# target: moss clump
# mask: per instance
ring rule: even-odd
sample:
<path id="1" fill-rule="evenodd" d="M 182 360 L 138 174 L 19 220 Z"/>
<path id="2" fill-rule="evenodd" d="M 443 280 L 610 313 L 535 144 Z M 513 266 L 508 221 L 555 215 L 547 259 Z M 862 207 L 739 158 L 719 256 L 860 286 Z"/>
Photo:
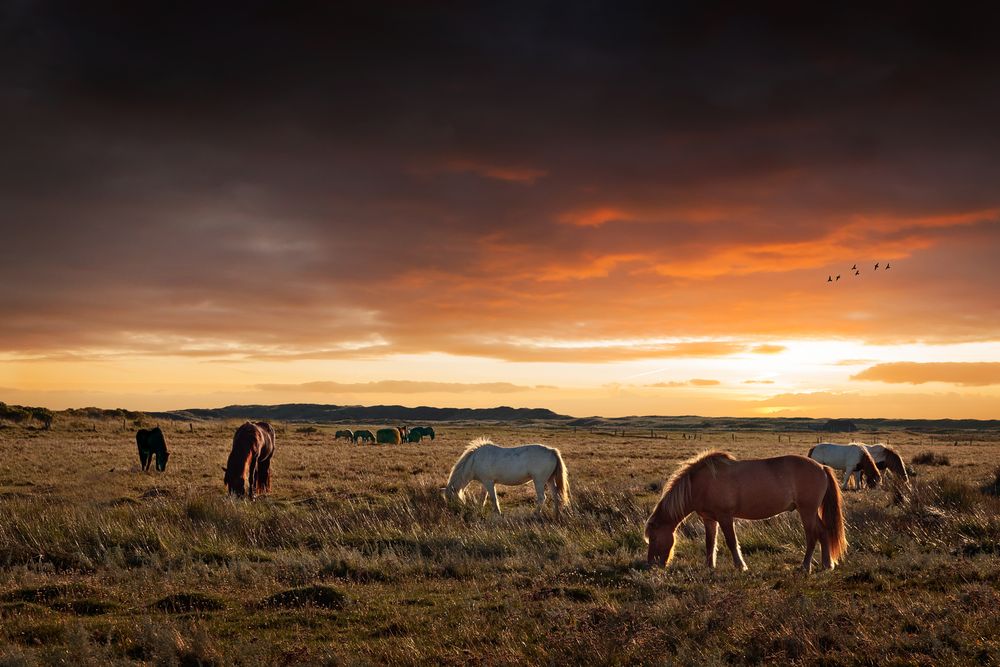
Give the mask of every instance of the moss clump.
<path id="1" fill-rule="evenodd" d="M 341 609 L 347 602 L 347 596 L 333 587 L 322 585 L 316 585 L 307 587 L 291 589 L 277 593 L 265 599 L 262 604 L 268 607 L 297 608 L 310 606 L 328 609 Z"/>

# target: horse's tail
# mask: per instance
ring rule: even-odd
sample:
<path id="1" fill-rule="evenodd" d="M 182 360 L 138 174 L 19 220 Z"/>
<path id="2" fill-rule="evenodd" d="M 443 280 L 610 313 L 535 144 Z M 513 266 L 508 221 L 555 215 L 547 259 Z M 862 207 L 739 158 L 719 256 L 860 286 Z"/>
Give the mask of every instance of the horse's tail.
<path id="1" fill-rule="evenodd" d="M 558 449 L 553 449 L 556 459 L 556 466 L 549 480 L 553 482 L 558 492 L 558 496 L 559 504 L 568 508 L 570 501 L 570 487 L 567 468 Z"/>
<path id="2" fill-rule="evenodd" d="M 822 523 L 829 543 L 831 564 L 836 564 L 847 551 L 848 543 L 846 538 L 843 514 L 843 502 L 840 487 L 830 467 L 824 466 L 828 484 L 822 503 Z"/>

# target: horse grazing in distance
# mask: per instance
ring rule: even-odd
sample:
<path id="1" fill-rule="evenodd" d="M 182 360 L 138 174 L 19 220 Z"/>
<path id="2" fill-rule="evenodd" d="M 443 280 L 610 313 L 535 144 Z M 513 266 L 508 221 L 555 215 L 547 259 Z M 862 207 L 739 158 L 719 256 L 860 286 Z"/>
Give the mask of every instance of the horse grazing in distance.
<path id="1" fill-rule="evenodd" d="M 908 475 L 902 457 L 894 450 L 880 443 L 870 445 L 866 445 L 862 443 L 852 443 L 862 445 L 868 452 L 874 461 L 880 472 L 886 468 L 902 479 L 905 483 L 909 484 Z"/>
<path id="2" fill-rule="evenodd" d="M 472 480 L 480 481 L 487 493 L 483 506 L 490 499 L 496 512 L 501 513 L 495 487 L 497 483 L 505 485 L 520 485 L 533 480 L 536 494 L 536 511 L 540 511 L 544 506 L 546 486 L 554 502 L 557 515 L 562 507 L 570 504 L 570 494 L 567 468 L 558 449 L 537 444 L 506 448 L 495 445 L 487 438 L 480 438 L 472 441 L 459 458 L 451 470 L 447 484 L 442 490 L 446 498 L 465 502 L 465 489 Z"/>
<path id="3" fill-rule="evenodd" d="M 417 428 L 411 429 L 409 431 L 406 441 L 410 443 L 419 443 L 424 435 L 418 426 Z"/>
<path id="4" fill-rule="evenodd" d="M 376 430 L 375 438 L 376 442 L 382 444 L 401 444 L 402 441 L 401 428 L 391 427 L 393 428 L 385 428 Z"/>
<path id="5" fill-rule="evenodd" d="M 159 426 L 149 430 L 141 428 L 136 434 L 136 439 L 141 468 L 144 471 L 148 471 L 154 455 L 156 459 L 156 469 L 161 472 L 165 471 L 169 455 L 162 432 Z"/>
<path id="6" fill-rule="evenodd" d="M 863 476 L 869 486 L 876 487 L 881 481 L 881 475 L 875 462 L 865 447 L 857 444 L 850 444 L 844 445 L 829 443 L 821 443 L 811 448 L 808 452 L 808 457 L 822 464 L 844 471 L 842 486 L 845 491 L 852 476 L 856 476 L 856 488 L 861 489 L 861 477 Z"/>
<path id="7" fill-rule="evenodd" d="M 355 430 L 353 433 L 353 439 L 356 445 L 359 441 L 362 442 L 375 442 L 376 440 L 375 436 L 370 430 L 364 429 L 362 430 Z"/>
<path id="8" fill-rule="evenodd" d="M 759 520 L 797 509 L 805 531 L 806 547 L 802 568 L 809 573 L 816 544 L 820 542 L 823 568 L 833 568 L 847 549 L 844 525 L 842 496 L 832 470 L 805 457 L 794 455 L 752 460 L 738 460 L 724 452 L 713 451 L 702 454 L 683 463 L 669 480 L 661 497 L 645 526 L 644 537 L 648 545 L 647 560 L 650 566 L 666 566 L 672 558 L 676 529 L 689 514 L 697 513 L 704 523 L 706 539 L 706 565 L 715 568 L 717 527 L 721 528 L 737 569 L 747 570 L 734 529 L 734 518 Z"/>
<path id="9" fill-rule="evenodd" d="M 401 427 L 396 427 L 399 433 L 400 437 L 400 442 L 406 442 L 408 437 L 408 427 L 405 426 Z"/>
<path id="10" fill-rule="evenodd" d="M 414 427 L 409 430 L 410 434 L 416 433 L 420 433 L 420 435 L 425 437 L 429 436 L 433 441 L 435 438 L 435 433 L 433 427 Z"/>
<path id="11" fill-rule="evenodd" d="M 257 494 L 270 492 L 270 466 L 275 447 L 275 431 L 267 422 L 253 422 L 247 421 L 236 430 L 227 464 L 224 468 L 225 473 L 224 482 L 230 494 L 241 496 L 246 495 L 252 500 Z"/>
<path id="12" fill-rule="evenodd" d="M 339 439 L 343 437 L 349 440 L 353 441 L 355 436 L 351 430 L 338 430 L 335 434 L 335 440 Z"/>

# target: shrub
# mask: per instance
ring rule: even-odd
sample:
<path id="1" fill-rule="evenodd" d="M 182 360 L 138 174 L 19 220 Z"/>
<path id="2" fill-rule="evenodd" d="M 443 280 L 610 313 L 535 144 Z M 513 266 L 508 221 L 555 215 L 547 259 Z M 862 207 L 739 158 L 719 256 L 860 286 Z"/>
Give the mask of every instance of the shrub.
<path id="1" fill-rule="evenodd" d="M 994 496 L 1000 496 L 1000 467 L 996 467 L 993 472 L 993 480 L 986 483 L 981 489 L 983 493 Z"/>
<path id="2" fill-rule="evenodd" d="M 912 464 L 938 466 L 946 466 L 950 465 L 950 461 L 948 457 L 944 455 L 940 455 L 930 451 L 926 451 L 915 455 L 911 460 Z"/>
<path id="3" fill-rule="evenodd" d="M 940 507 L 964 511 L 971 510 L 982 498 L 972 486 L 961 480 L 946 475 L 932 484 L 935 503 Z"/>

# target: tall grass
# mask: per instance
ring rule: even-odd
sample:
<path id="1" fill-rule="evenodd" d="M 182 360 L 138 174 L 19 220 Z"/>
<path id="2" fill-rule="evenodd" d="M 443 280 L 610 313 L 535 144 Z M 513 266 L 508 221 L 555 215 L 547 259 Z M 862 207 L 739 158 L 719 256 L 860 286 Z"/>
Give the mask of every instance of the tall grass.
<path id="1" fill-rule="evenodd" d="M 693 517 L 682 526 L 674 564 L 667 571 L 646 570 L 641 528 L 673 463 L 691 454 L 676 443 L 652 442 L 650 452 L 616 449 L 616 442 L 559 437 L 575 487 L 573 512 L 557 518 L 551 509 L 536 515 L 528 489 L 505 489 L 501 502 L 506 513 L 498 517 L 476 505 L 448 505 L 439 494 L 441 479 L 471 433 L 441 436 L 432 444 L 393 449 L 329 444 L 322 434 L 295 434 L 291 428 L 279 442 L 274 495 L 252 502 L 225 497 L 213 468 L 224 453 L 225 429 L 203 434 L 168 433 L 174 452 L 167 475 L 131 473 L 126 437 L 107 431 L 81 443 L 71 431 L 59 428 L 10 457 L 13 442 L 0 442 L 6 460 L 19 461 L 0 481 L 0 657 L 10 664 L 68 661 L 97 664 L 426 663 L 504 662 L 509 663 L 855 663 L 869 656 L 891 656 L 908 663 L 958 663 L 997 659 L 999 629 L 992 610 L 1000 598 L 991 582 L 1000 580 L 998 502 L 968 475 L 940 470 L 877 490 L 845 493 L 850 551 L 841 569 L 806 578 L 797 571 L 803 548 L 802 528 L 795 513 L 736 526 L 750 573 L 735 572 L 720 538 L 719 568 L 705 569 L 702 523 Z M 92 470 L 53 462 L 68 441 Z M 742 444 L 742 455 L 767 454 L 773 438 Z"/>

